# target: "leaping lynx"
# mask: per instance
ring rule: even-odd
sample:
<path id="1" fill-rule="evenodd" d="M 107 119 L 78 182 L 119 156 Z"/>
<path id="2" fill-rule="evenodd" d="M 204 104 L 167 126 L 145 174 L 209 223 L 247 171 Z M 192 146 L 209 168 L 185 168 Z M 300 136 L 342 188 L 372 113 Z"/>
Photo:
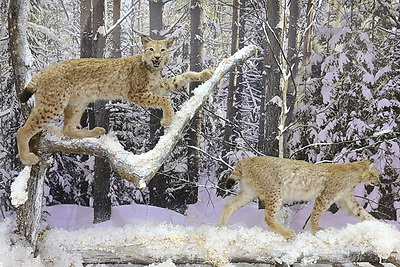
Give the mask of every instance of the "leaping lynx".
<path id="1" fill-rule="evenodd" d="M 377 186 L 380 182 L 378 170 L 367 160 L 339 165 L 340 164 L 313 164 L 302 161 L 264 156 L 245 158 L 238 163 L 227 182 L 227 187 L 232 187 L 236 180 L 240 180 L 241 192 L 226 204 L 221 215 L 219 225 L 226 226 L 233 212 L 247 204 L 258 197 L 265 203 L 265 221 L 270 228 L 288 239 L 292 239 L 295 235 L 294 231 L 286 228 L 276 219 L 276 215 L 281 207 L 284 200 L 305 201 L 316 198 L 310 221 L 310 227 L 313 234 L 322 229 L 319 225 L 319 220 L 323 212 L 327 210 L 331 204 L 336 203 L 343 209 L 362 220 L 375 220 L 361 205 L 356 202 L 353 189 L 357 184 L 366 183 Z"/>
<path id="2" fill-rule="evenodd" d="M 117 59 L 77 59 L 69 60 L 55 64 L 41 71 L 34 76 L 19 98 L 24 103 L 35 93 L 35 106 L 32 111 L 24 126 L 19 129 L 17 140 L 20 160 L 25 164 L 31 165 L 38 162 L 38 157 L 29 151 L 29 141 L 36 134 L 42 131 L 44 127 L 64 112 L 64 122 L 63 133 L 67 136 L 73 138 L 97 137 L 105 133 L 104 128 L 96 127 L 92 130 L 76 129 L 87 103 L 102 99 L 127 99 L 134 103 L 147 107 L 161 108 L 163 112 L 162 125 L 167 126 L 171 124 L 174 114 L 170 99 L 164 95 L 177 89 L 192 81 L 203 81 L 209 79 L 212 75 L 212 71 L 206 70 L 199 72 L 189 72 L 167 79 L 162 79 L 160 71 L 169 60 L 169 49 L 173 43 L 173 39 L 161 40 L 153 40 L 146 36 L 142 36 L 141 39 L 144 50 L 143 54 Z"/>

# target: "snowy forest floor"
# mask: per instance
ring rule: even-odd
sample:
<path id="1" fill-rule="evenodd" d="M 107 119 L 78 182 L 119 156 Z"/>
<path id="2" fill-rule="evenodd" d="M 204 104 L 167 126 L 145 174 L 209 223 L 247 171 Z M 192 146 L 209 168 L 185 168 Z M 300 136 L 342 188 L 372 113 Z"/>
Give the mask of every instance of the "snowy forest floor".
<path id="1" fill-rule="evenodd" d="M 361 222 L 340 210 L 335 215 L 327 211 L 321 219 L 321 226 L 328 228 L 314 236 L 302 228 L 312 208 L 312 203 L 292 206 L 290 227 L 299 234 L 294 241 L 288 241 L 268 229 L 264 222 L 264 211 L 257 209 L 257 203 L 252 203 L 239 210 L 232 216 L 229 228 L 216 228 L 221 209 L 228 199 L 214 197 L 210 199 L 209 193 L 205 191 L 200 194 L 199 202 L 190 206 L 185 216 L 170 210 L 144 205 L 134 205 L 113 207 L 111 221 L 93 225 L 93 212 L 91 208 L 73 205 L 62 205 L 46 207 L 43 226 L 50 229 L 43 232 L 38 247 L 39 255 L 36 259 L 32 257 L 32 249 L 18 236 L 12 233 L 16 221 L 11 217 L 0 223 L 0 266 L 82 266 L 83 262 L 96 266 L 96 259 L 102 258 L 102 262 L 112 261 L 117 257 L 124 259 L 124 262 L 134 262 L 146 265 L 162 261 L 162 266 L 173 266 L 184 263 L 196 263 L 211 264 L 216 266 L 229 265 L 233 266 L 234 262 L 281 262 L 292 263 L 300 261 L 305 267 L 318 262 L 347 262 L 350 256 L 373 253 L 383 260 L 393 256 L 400 262 L 400 226 L 398 222 L 377 222 L 371 221 Z M 383 266 L 395 266 L 390 263 Z"/>

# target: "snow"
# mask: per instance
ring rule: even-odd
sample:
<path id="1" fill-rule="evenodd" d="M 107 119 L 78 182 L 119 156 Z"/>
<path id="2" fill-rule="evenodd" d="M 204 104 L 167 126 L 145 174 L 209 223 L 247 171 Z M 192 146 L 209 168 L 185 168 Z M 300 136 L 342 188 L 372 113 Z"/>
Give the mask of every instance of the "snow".
<path id="1" fill-rule="evenodd" d="M 400 252 L 400 226 L 398 222 L 393 225 L 384 222 L 374 221 L 361 222 L 340 209 L 336 214 L 325 212 L 321 219 L 321 226 L 327 228 L 314 236 L 302 228 L 312 208 L 313 203 L 292 206 L 285 211 L 284 217 L 293 218 L 290 227 L 299 234 L 294 241 L 288 241 L 268 228 L 264 222 L 264 211 L 257 208 L 257 203 L 253 202 L 234 213 L 228 227 L 218 228 L 217 223 L 223 206 L 231 197 L 223 199 L 215 196 L 214 189 L 209 189 L 206 182 L 204 188 L 200 189 L 199 200 L 196 204 L 190 205 L 185 215 L 166 209 L 144 205 L 134 205 L 113 207 L 111 221 L 92 225 L 94 209 L 75 205 L 61 205 L 46 207 L 43 238 L 39 242 L 39 256 L 32 259 L 32 249 L 18 236 L 13 233 L 15 226 L 10 217 L 0 224 L 0 266 L 24 266 L 24 262 L 32 266 L 82 266 L 82 258 L 79 249 L 98 251 L 105 254 L 115 252 L 122 248 L 126 255 L 138 255 L 152 263 L 163 262 L 161 266 L 175 266 L 174 262 L 181 258 L 198 258 L 213 264 L 224 265 L 230 264 L 230 259 L 250 258 L 254 260 L 271 259 L 280 262 L 294 263 L 300 259 L 304 265 L 314 263 L 321 257 L 336 260 L 351 253 L 373 252 L 383 259 Z"/>
<path id="2" fill-rule="evenodd" d="M 33 250 L 22 237 L 14 233 L 15 226 L 10 218 L 0 223 L 0 266 L 10 267 L 11 266 L 21 266 L 40 267 L 44 266 L 42 262 L 40 257 L 36 258 L 32 257 Z"/>
<path id="3" fill-rule="evenodd" d="M 27 185 L 30 176 L 31 166 L 25 166 L 24 168 L 15 179 L 13 183 L 11 185 L 11 203 L 16 207 L 17 207 L 25 203 L 28 198 Z"/>

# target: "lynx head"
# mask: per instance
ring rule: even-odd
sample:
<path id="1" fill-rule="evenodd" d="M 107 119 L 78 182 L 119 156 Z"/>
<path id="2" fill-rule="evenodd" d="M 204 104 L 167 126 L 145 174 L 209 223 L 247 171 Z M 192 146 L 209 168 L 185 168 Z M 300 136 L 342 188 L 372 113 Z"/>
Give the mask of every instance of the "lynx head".
<path id="1" fill-rule="evenodd" d="M 168 62 L 169 58 L 169 49 L 173 43 L 174 39 L 160 40 L 154 40 L 147 36 L 141 36 L 141 40 L 144 50 L 142 58 L 143 62 L 151 69 L 158 70 L 162 69 Z"/>
<path id="2" fill-rule="evenodd" d="M 373 186 L 375 186 L 381 183 L 380 180 L 380 174 L 378 170 L 374 165 L 375 164 L 371 163 L 367 158 L 366 160 L 362 161 L 363 165 L 365 166 L 364 171 L 361 178 L 363 183 L 368 183 Z"/>

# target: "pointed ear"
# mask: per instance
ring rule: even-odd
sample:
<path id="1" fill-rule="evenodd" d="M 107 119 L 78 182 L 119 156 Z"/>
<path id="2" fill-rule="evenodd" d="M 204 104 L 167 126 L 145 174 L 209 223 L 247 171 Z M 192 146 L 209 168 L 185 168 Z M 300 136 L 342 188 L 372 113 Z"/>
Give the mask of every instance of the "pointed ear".
<path id="1" fill-rule="evenodd" d="M 148 36 L 142 35 L 141 38 L 142 45 L 144 46 L 148 43 L 152 41 L 152 39 Z"/>
<path id="2" fill-rule="evenodd" d="M 168 49 L 170 48 L 175 40 L 175 38 L 171 38 L 166 40 L 165 41 L 166 45 Z"/>

